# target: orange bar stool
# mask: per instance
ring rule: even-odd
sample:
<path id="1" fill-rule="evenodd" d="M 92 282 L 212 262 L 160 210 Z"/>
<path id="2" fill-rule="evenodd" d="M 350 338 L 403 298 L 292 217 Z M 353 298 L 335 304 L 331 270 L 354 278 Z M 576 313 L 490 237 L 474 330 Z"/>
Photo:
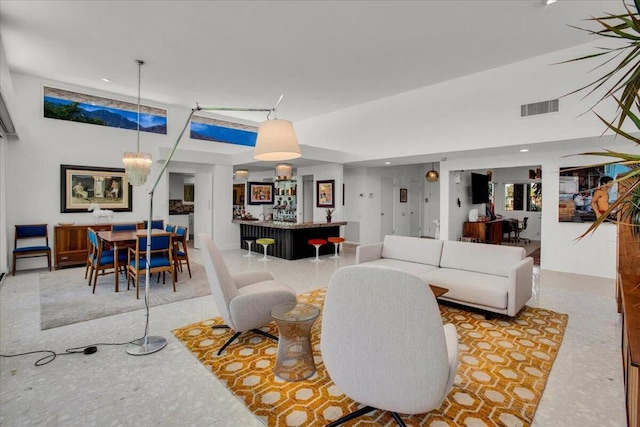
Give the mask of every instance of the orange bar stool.
<path id="1" fill-rule="evenodd" d="M 322 262 L 324 261 L 319 258 L 319 250 L 321 246 L 327 243 L 327 240 L 323 239 L 308 239 L 308 244 L 315 246 L 316 254 L 315 258 L 309 261 L 314 262 Z"/>
<path id="2" fill-rule="evenodd" d="M 341 237 L 331 237 L 327 238 L 328 242 L 333 243 L 335 247 L 335 251 L 333 256 L 329 257 L 332 259 L 336 259 L 341 257 L 338 254 L 338 249 L 341 243 L 342 243 L 346 240 L 345 239 Z"/>

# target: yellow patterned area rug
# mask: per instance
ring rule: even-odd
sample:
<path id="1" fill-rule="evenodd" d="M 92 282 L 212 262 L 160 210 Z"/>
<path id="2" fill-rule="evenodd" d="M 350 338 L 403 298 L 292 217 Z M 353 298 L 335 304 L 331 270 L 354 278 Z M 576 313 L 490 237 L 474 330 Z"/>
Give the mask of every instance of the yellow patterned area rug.
<path id="1" fill-rule="evenodd" d="M 501 316 L 487 321 L 482 315 L 440 304 L 443 322 L 455 324 L 459 335 L 459 368 L 453 388 L 439 409 L 425 414 L 401 417 L 408 426 L 529 426 L 533 419 L 550 371 L 559 349 L 569 316 L 544 309 L 525 307 L 515 319 Z M 330 379 L 323 365 L 320 350 L 321 315 L 312 327 L 312 341 L 317 372 L 307 380 L 296 382 L 286 382 L 273 375 L 278 343 L 250 332 L 243 334 L 218 357 L 215 353 L 231 335 L 232 331 L 221 329 L 212 330 L 211 325 L 223 323 L 221 318 L 210 319 L 174 330 L 174 335 L 267 426 L 323 426 L 359 408 L 360 404 L 343 395 Z M 376 410 L 343 426 L 396 426 L 395 422 L 387 412 Z M 326 288 L 297 296 L 298 300 L 322 307 Z M 277 336 L 277 327 L 272 323 L 263 329 Z"/>

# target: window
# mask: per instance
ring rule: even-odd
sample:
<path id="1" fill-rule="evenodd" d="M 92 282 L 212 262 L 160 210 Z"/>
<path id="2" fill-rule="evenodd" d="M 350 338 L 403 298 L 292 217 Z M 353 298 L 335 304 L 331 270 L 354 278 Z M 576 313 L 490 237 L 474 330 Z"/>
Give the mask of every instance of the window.
<path id="1" fill-rule="evenodd" d="M 540 182 L 534 182 L 536 183 L 522 184 L 505 184 L 504 190 L 505 198 L 505 211 L 541 211 L 542 199 L 542 187 Z"/>

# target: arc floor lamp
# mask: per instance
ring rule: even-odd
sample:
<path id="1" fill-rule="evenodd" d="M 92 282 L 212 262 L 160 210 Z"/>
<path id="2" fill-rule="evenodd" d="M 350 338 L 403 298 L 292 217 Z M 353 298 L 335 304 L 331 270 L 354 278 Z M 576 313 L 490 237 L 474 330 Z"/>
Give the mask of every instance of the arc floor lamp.
<path id="1" fill-rule="evenodd" d="M 291 122 L 287 120 L 268 118 L 271 114 L 275 114 L 283 96 L 282 94 L 273 108 L 229 107 L 220 106 L 216 107 L 202 107 L 196 104 L 189 115 L 168 156 L 164 162 L 149 192 L 149 208 L 146 255 L 147 259 L 151 259 L 151 227 L 153 212 L 153 199 L 155 190 L 175 152 L 177 147 L 190 123 L 192 116 L 199 111 L 228 111 L 251 112 L 268 112 L 267 119 L 259 125 L 253 159 L 261 161 L 280 161 L 289 160 L 301 157 L 301 151 Z M 147 355 L 158 351 L 165 347 L 167 343 L 166 338 L 159 336 L 149 336 L 149 305 L 150 263 L 147 261 L 145 275 L 145 290 L 146 320 L 144 336 L 128 344 L 126 348 L 127 353 L 133 355 Z"/>

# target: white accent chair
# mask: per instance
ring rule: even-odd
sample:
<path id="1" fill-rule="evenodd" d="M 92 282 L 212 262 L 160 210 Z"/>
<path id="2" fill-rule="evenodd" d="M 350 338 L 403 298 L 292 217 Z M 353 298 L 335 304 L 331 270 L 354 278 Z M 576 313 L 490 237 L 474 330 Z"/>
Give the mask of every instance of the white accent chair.
<path id="1" fill-rule="evenodd" d="M 287 285 L 276 281 L 270 273 L 265 271 L 250 271 L 231 275 L 219 251 L 210 236 L 203 234 L 199 234 L 203 252 L 202 258 L 216 305 L 226 325 L 215 325 L 213 329 L 232 329 L 235 333 L 218 351 L 218 356 L 243 332 L 250 331 L 278 341 L 277 337 L 259 329 L 273 320 L 270 315 L 270 311 L 273 306 L 283 303 L 297 303 L 295 291 Z"/>
<path id="2" fill-rule="evenodd" d="M 321 341 L 322 357 L 327 371 L 332 380 L 341 391 L 364 407 L 329 424 L 333 427 L 377 409 L 389 411 L 400 427 L 405 425 L 398 414 L 422 414 L 438 408 L 451 389 L 458 366 L 458 339 L 455 326 L 451 324 L 443 325 L 436 299 L 427 284 L 416 276 L 394 269 L 366 266 L 351 266 L 336 270 L 329 284 L 323 311 Z"/>

